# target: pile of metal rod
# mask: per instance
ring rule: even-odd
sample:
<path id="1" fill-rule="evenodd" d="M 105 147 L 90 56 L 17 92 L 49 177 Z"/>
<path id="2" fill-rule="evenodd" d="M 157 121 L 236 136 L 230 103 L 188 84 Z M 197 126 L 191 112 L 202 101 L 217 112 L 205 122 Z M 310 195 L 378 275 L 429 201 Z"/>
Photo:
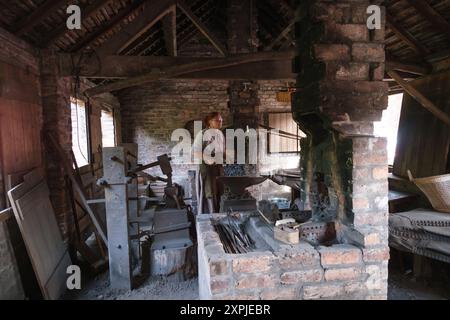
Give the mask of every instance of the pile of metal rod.
<path id="1" fill-rule="evenodd" d="M 218 234 L 223 245 L 226 253 L 235 254 L 247 253 L 251 250 L 254 244 L 253 242 L 244 230 L 242 222 L 235 218 L 230 216 L 229 216 L 215 225 L 215 229 Z"/>

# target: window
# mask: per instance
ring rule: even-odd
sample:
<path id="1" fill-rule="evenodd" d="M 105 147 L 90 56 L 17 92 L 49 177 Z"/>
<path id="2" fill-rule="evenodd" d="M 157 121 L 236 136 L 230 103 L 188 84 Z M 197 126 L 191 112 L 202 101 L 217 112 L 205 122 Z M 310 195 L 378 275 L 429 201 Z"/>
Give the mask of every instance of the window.
<path id="1" fill-rule="evenodd" d="M 390 95 L 389 98 L 388 108 L 383 111 L 382 120 L 379 122 L 375 122 L 374 129 L 374 133 L 376 136 L 387 137 L 388 161 L 391 166 L 394 161 L 396 149 L 397 141 L 397 137 L 400 118 L 403 96 L 403 94 L 396 94 L 394 95 Z"/>
<path id="2" fill-rule="evenodd" d="M 89 164 L 88 132 L 88 128 L 86 106 L 84 101 L 71 97 L 71 109 L 72 131 L 72 149 L 78 166 L 81 167 Z"/>
<path id="3" fill-rule="evenodd" d="M 269 149 L 268 147 L 270 153 L 298 153 L 300 150 L 300 138 L 305 136 L 299 128 L 297 123 L 293 120 L 292 113 L 288 112 L 283 113 L 271 113 L 267 114 L 267 118 L 268 128 L 279 129 L 279 134 L 270 134 L 269 143 Z"/>
<path id="4" fill-rule="evenodd" d="M 102 146 L 105 147 L 114 147 L 115 145 L 115 136 L 114 117 L 113 112 L 104 110 L 102 110 L 101 115 L 101 120 L 102 142 Z"/>

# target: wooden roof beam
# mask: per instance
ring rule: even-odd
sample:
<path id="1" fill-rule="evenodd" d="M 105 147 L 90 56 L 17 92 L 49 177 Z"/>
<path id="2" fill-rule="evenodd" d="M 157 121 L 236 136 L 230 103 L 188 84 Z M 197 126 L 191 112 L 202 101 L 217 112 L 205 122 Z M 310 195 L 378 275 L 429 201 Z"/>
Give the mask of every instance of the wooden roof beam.
<path id="1" fill-rule="evenodd" d="M 77 52 L 92 44 L 96 40 L 100 37 L 114 28 L 118 24 L 131 14 L 142 6 L 146 1 L 144 0 L 136 0 L 134 2 L 107 21 L 103 26 L 97 29 L 93 32 L 85 36 L 82 40 L 78 42 L 67 51 L 71 52 Z M 108 39 L 107 43 L 110 41 Z"/>
<path id="2" fill-rule="evenodd" d="M 230 67 L 247 63 L 266 61 L 288 60 L 292 58 L 294 53 L 293 51 L 289 51 L 285 52 L 262 52 L 236 55 L 231 57 L 215 59 L 208 59 L 200 61 L 189 62 L 181 65 L 172 65 L 146 74 L 115 82 L 110 84 L 102 85 L 89 89 L 84 92 L 86 96 L 90 97 L 104 93 L 141 85 L 157 80 L 174 78 L 184 74 Z"/>
<path id="3" fill-rule="evenodd" d="M 175 2 L 172 0 L 155 0 L 157 1 L 146 2 L 143 11 L 135 20 L 128 24 L 121 30 L 106 41 L 96 50 L 99 55 L 117 54 L 123 51 L 152 27 L 163 17 L 168 13 L 172 12 Z"/>
<path id="4" fill-rule="evenodd" d="M 227 54 L 227 50 L 220 42 L 216 37 L 192 11 L 186 4 L 183 0 L 177 0 L 177 5 L 183 12 L 192 22 L 198 29 L 211 43 L 221 54 L 222 56 L 226 56 Z"/>
<path id="5" fill-rule="evenodd" d="M 432 102 L 409 83 L 404 80 L 396 71 L 390 70 L 392 71 L 388 71 L 389 76 L 391 76 L 404 90 L 406 92 L 423 106 L 423 107 L 429 111 L 439 119 L 448 125 L 450 125 L 450 117 L 443 111 Z"/>
<path id="6" fill-rule="evenodd" d="M 431 53 L 429 49 L 425 47 L 419 42 L 402 26 L 393 18 L 390 14 L 386 13 L 386 21 L 389 26 L 396 35 L 405 43 L 416 52 L 419 56 L 423 57 Z"/>
<path id="7" fill-rule="evenodd" d="M 33 29 L 33 27 L 37 25 L 53 13 L 58 9 L 62 7 L 68 1 L 64 0 L 47 0 L 34 11 L 29 15 L 21 19 L 12 28 L 14 34 L 20 37 L 24 34 Z"/>
<path id="8" fill-rule="evenodd" d="M 164 37 L 166 48 L 167 51 L 169 56 L 177 56 L 177 45 L 176 22 L 176 7 L 175 4 L 172 8 L 172 11 L 165 16 L 163 17 L 162 22 L 163 27 Z"/>
<path id="9" fill-rule="evenodd" d="M 394 70 L 406 72 L 411 74 L 422 75 L 430 73 L 431 69 L 426 66 L 415 64 L 405 62 L 397 60 L 392 60 L 390 59 L 386 61 L 386 69 L 389 70 Z"/>
<path id="10" fill-rule="evenodd" d="M 450 23 L 430 5 L 426 1 L 422 0 L 408 0 L 409 3 L 416 8 L 416 9 L 436 30 L 441 32 L 450 38 Z"/>
<path id="11" fill-rule="evenodd" d="M 82 19 L 86 19 L 94 15 L 113 1 L 113 0 L 96 0 L 88 5 L 82 8 Z M 65 24 L 66 23 L 61 23 L 58 27 L 49 33 L 43 41 L 43 47 L 48 47 L 54 44 L 54 42 L 64 35 L 66 32 L 70 32 Z"/>

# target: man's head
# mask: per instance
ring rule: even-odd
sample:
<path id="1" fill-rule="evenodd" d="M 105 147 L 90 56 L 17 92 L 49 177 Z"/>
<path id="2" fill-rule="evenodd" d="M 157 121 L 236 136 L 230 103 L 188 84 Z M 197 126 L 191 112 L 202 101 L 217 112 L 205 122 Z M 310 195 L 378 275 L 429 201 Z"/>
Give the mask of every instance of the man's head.
<path id="1" fill-rule="evenodd" d="M 206 116 L 204 121 L 207 128 L 216 129 L 222 129 L 223 119 L 220 113 L 218 112 L 212 112 Z"/>

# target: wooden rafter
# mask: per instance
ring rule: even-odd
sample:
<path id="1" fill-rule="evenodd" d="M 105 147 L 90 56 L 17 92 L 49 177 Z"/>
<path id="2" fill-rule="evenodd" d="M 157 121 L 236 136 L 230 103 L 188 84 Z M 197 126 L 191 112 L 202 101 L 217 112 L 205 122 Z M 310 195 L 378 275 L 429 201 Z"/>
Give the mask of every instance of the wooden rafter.
<path id="1" fill-rule="evenodd" d="M 422 106 L 433 114 L 439 119 L 448 125 L 450 125 L 450 117 L 432 102 L 409 83 L 404 80 L 396 71 L 390 70 L 392 71 L 388 71 L 389 76 L 391 76 L 407 93 L 422 105 Z"/>
<path id="2" fill-rule="evenodd" d="M 220 42 L 217 38 L 204 24 L 192 11 L 186 4 L 183 0 L 178 0 L 177 5 L 183 12 L 192 22 L 198 29 L 211 43 L 221 54 L 221 55 L 225 56 L 227 55 L 227 51 L 226 49 Z"/>
<path id="3" fill-rule="evenodd" d="M 27 16 L 20 20 L 17 24 L 12 27 L 13 33 L 18 36 L 21 36 L 32 29 L 53 13 L 58 9 L 62 7 L 67 1 L 65 0 L 47 0 L 28 16 Z"/>
<path id="4" fill-rule="evenodd" d="M 125 26 L 122 30 L 115 34 L 98 48 L 97 51 L 99 55 L 114 54 L 120 53 L 124 50 L 139 38 L 164 16 L 173 10 L 174 1 L 170 0 L 155 0 L 157 1 L 146 2 L 143 12 L 133 21 Z"/>
<path id="5" fill-rule="evenodd" d="M 422 0 L 408 0 L 409 3 L 416 8 L 416 9 L 436 30 L 445 34 L 450 38 L 450 23 L 430 5 L 426 1 Z"/>
<path id="6" fill-rule="evenodd" d="M 177 45 L 176 24 L 176 5 L 172 6 L 172 11 L 162 18 L 162 23 L 166 48 L 168 55 L 173 56 L 177 56 Z"/>
<path id="7" fill-rule="evenodd" d="M 93 42 L 106 33 L 110 31 L 118 24 L 142 6 L 146 1 L 144 0 L 136 0 L 134 2 L 107 21 L 104 25 L 93 32 L 86 35 L 82 40 L 78 42 L 67 51 L 71 52 L 77 52 L 92 44 Z"/>
<path id="8" fill-rule="evenodd" d="M 93 16 L 113 1 L 114 0 L 95 0 L 95 1 L 86 6 L 82 8 L 82 19 L 86 19 Z M 64 23 L 62 23 L 56 28 L 47 35 L 43 41 L 43 47 L 47 47 L 50 46 L 57 40 L 67 32 L 71 32 L 69 31 Z"/>
<path id="9" fill-rule="evenodd" d="M 390 14 L 386 13 L 386 21 L 389 26 L 396 35 L 411 48 L 419 55 L 423 57 L 424 56 L 430 54 L 430 50 L 424 46 L 419 42 L 400 24 L 393 18 Z"/>
<path id="10" fill-rule="evenodd" d="M 398 60 L 387 60 L 386 63 L 386 69 L 389 70 L 394 70 L 406 72 L 411 74 L 422 75 L 430 73 L 431 70 L 426 66 L 423 66 L 419 64 L 415 64 L 403 62 Z"/>
<path id="11" fill-rule="evenodd" d="M 287 27 L 283 29 L 281 33 L 279 34 L 277 38 L 276 38 L 266 47 L 265 51 L 271 51 L 276 44 L 280 42 L 283 38 L 287 37 L 288 35 L 291 31 L 295 23 L 295 19 L 293 19 L 288 25 Z"/>
<path id="12" fill-rule="evenodd" d="M 263 61 L 271 61 L 291 59 L 293 56 L 293 51 L 288 51 L 286 52 L 263 52 L 237 55 L 230 57 L 212 60 L 204 60 L 196 62 L 192 62 L 180 65 L 170 66 L 166 68 L 162 68 L 158 71 L 153 72 L 139 76 L 105 85 L 98 86 L 87 90 L 83 93 L 89 97 L 104 93 L 119 90 L 130 87 L 137 86 L 162 79 L 169 79 L 188 73 L 196 72 L 214 69 L 230 67 L 242 64 Z"/>

